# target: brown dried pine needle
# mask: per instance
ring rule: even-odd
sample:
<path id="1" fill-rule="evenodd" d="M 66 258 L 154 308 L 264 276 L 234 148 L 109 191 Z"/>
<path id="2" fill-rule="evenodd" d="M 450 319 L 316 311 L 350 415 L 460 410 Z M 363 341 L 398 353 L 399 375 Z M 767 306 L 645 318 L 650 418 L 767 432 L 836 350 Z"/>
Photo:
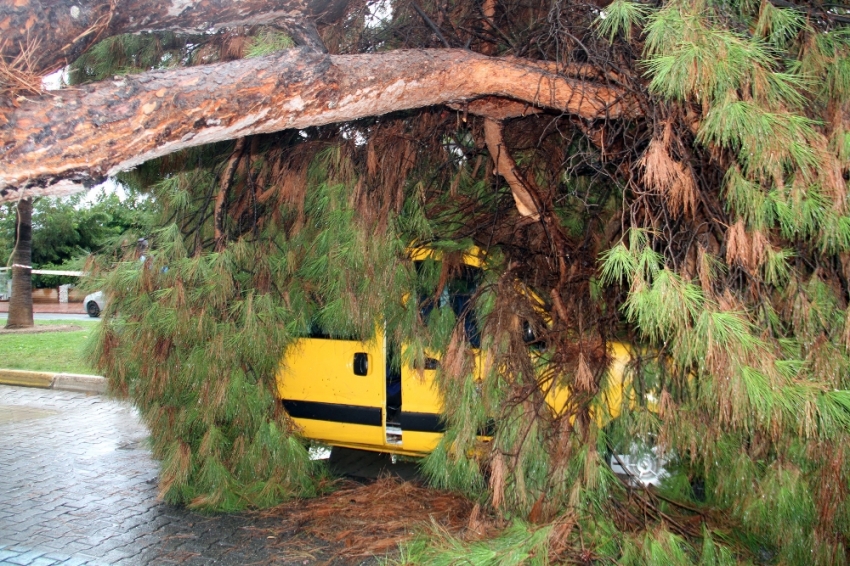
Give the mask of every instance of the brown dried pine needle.
<path id="1" fill-rule="evenodd" d="M 286 537 L 287 549 L 295 544 L 303 551 L 310 545 L 310 539 L 325 542 L 329 548 L 312 548 L 310 554 L 331 553 L 337 558 L 348 558 L 385 555 L 396 550 L 400 544 L 410 540 L 420 531 L 434 524 L 453 534 L 461 534 L 466 529 L 474 503 L 459 495 L 388 477 L 384 477 L 365 486 L 352 481 L 344 481 L 340 489 L 326 496 L 310 500 L 295 500 L 263 512 L 262 517 L 278 517 L 283 531 L 296 533 L 295 537 Z"/>
<path id="2" fill-rule="evenodd" d="M 38 50 L 38 41 L 22 49 L 16 57 L 10 61 L 0 56 L 0 97 L 6 97 L 14 101 L 18 96 L 35 95 L 42 93 L 42 77 L 32 71 L 35 66 L 35 54 Z M 4 42 L 0 47 L 0 51 L 5 51 L 6 43 Z"/>

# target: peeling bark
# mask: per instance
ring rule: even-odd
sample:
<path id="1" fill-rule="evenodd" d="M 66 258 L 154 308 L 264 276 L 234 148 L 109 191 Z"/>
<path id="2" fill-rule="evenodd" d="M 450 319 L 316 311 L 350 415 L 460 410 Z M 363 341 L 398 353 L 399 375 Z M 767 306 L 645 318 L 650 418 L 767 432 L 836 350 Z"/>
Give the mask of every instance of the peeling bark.
<path id="1" fill-rule="evenodd" d="M 518 61 L 491 58 L 464 50 L 402 50 L 378 54 L 328 56 L 304 49 L 291 49 L 269 57 L 147 73 L 62 91 L 24 102 L 9 114 L 7 123 L 0 127 L 0 201 L 14 200 L 23 188 L 31 195 L 69 193 L 155 158 L 186 148 L 256 134 L 343 122 L 392 112 L 494 96 L 571 114 L 586 119 L 615 119 L 637 113 L 633 100 L 615 87 L 564 77 Z"/>
<path id="2" fill-rule="evenodd" d="M 98 40 L 118 34 L 165 30 L 188 33 L 203 33 L 212 29 L 229 28 L 244 25 L 268 24 L 310 26 L 315 22 L 330 23 L 341 17 L 351 0 L 110 0 L 0 0 L 0 55 L 11 61 L 24 49 L 34 49 L 38 54 L 35 65 L 30 71 L 36 73 L 48 72 L 62 66 L 75 59 Z"/>

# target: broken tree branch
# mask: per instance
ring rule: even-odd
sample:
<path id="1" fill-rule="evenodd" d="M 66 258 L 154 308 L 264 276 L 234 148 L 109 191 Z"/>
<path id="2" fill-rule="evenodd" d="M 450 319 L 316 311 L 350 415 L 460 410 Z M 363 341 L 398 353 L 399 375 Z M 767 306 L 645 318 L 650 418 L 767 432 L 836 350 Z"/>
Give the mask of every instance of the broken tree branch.
<path id="1" fill-rule="evenodd" d="M 535 107 L 552 109 L 588 119 L 624 117 L 638 112 L 631 98 L 615 87 L 567 78 L 520 62 L 488 57 L 463 50 L 401 50 L 377 54 L 331 56 L 304 49 L 291 49 L 269 57 L 147 73 L 61 91 L 20 103 L 0 126 L 0 201 L 12 200 L 24 188 L 31 195 L 68 194 L 149 160 L 187 148 L 257 134 L 343 122 L 386 113 L 491 96 L 522 101 Z"/>
<path id="2" fill-rule="evenodd" d="M 536 191 L 517 169 L 516 163 L 510 154 L 504 141 L 502 123 L 488 118 L 484 122 L 485 141 L 489 152 L 495 164 L 495 173 L 503 177 L 510 187 L 517 209 L 521 216 L 529 217 L 537 221 L 540 217 L 540 211 L 535 198 Z"/>
<path id="3" fill-rule="evenodd" d="M 237 140 L 233 151 L 221 176 L 219 192 L 216 199 L 214 214 L 214 234 L 216 246 L 216 251 L 223 251 L 225 242 L 224 225 L 224 208 L 229 190 L 233 177 L 237 165 L 242 156 L 245 145 L 245 138 L 243 137 Z"/>

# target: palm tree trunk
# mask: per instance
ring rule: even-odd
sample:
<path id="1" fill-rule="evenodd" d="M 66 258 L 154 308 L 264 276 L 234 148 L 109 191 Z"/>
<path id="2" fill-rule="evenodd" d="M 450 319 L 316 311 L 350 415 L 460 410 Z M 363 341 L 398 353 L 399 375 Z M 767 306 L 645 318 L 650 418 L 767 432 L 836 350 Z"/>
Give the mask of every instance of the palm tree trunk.
<path id="1" fill-rule="evenodd" d="M 6 328 L 21 328 L 34 326 L 33 313 L 31 260 L 32 254 L 32 215 L 33 201 L 31 197 L 19 200 L 17 207 L 17 220 L 16 243 L 12 259 L 12 291 Z"/>

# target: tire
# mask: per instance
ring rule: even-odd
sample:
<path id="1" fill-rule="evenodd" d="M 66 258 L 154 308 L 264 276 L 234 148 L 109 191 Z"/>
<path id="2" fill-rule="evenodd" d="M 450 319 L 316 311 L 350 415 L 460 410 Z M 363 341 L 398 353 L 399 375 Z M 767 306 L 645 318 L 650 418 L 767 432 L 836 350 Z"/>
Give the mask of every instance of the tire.
<path id="1" fill-rule="evenodd" d="M 95 301 L 89 301 L 86 307 L 86 311 L 90 317 L 95 318 L 100 317 L 100 308 Z"/>

